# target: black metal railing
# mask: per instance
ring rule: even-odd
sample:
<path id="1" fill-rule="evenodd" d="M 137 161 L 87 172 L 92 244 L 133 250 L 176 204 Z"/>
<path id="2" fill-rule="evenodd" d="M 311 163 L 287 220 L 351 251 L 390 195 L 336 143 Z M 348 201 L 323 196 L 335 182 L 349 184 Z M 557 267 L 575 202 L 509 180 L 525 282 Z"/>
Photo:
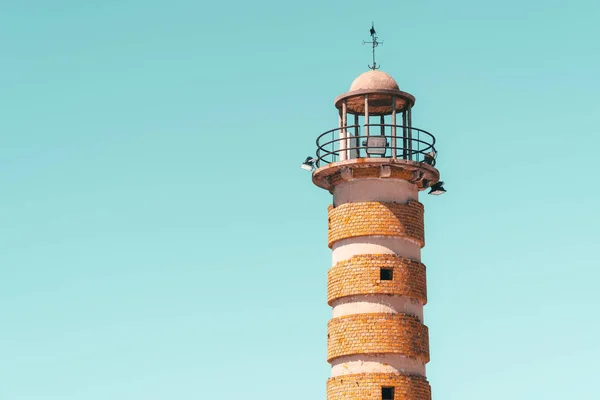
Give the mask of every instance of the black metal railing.
<path id="1" fill-rule="evenodd" d="M 340 154 L 345 152 L 346 159 L 359 158 L 394 158 L 428 163 L 435 166 L 435 137 L 428 132 L 421 129 L 401 125 L 381 124 L 362 125 L 364 132 L 361 136 L 361 125 L 352 125 L 342 128 L 335 128 L 320 135 L 317 139 L 316 167 L 341 160 Z M 346 132 L 346 138 L 339 137 L 341 132 Z"/>

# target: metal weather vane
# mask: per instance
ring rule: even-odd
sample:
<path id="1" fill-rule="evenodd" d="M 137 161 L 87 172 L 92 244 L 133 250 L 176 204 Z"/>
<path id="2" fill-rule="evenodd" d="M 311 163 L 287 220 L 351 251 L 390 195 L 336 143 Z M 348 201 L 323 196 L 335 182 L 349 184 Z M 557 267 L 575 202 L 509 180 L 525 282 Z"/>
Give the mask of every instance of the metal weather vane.
<path id="1" fill-rule="evenodd" d="M 372 41 L 368 42 L 363 41 L 363 45 L 366 44 L 372 44 L 372 49 L 373 65 L 368 65 L 369 69 L 375 70 L 380 68 L 375 61 L 375 49 L 379 44 L 383 45 L 383 42 L 379 42 L 374 27 L 374 23 L 372 23 L 372 26 L 369 32 L 372 39 Z"/>

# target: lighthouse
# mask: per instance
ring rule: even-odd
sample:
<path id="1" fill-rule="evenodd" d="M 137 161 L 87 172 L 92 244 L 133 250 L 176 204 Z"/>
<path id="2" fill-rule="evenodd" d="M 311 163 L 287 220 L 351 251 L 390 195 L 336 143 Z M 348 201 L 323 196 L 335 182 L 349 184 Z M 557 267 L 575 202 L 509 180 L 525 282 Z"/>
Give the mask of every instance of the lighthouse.
<path id="1" fill-rule="evenodd" d="M 327 360 L 331 365 L 331 375 L 327 382 L 327 400 L 431 400 L 431 389 L 426 376 L 426 364 L 430 361 L 428 329 L 424 322 L 424 306 L 427 302 L 426 268 L 421 259 L 421 249 L 425 246 L 424 223 L 424 207 L 419 201 L 419 193 L 425 191 L 434 195 L 445 193 L 438 171 L 435 167 L 437 156 L 435 136 L 413 125 L 412 109 L 415 104 L 415 96 L 401 90 L 396 80 L 378 69 L 374 61 L 371 69 L 355 78 L 348 91 L 334 99 L 338 114 L 338 126 L 319 135 L 316 141 L 316 155 L 307 158 L 302 167 L 312 171 L 312 183 L 334 195 L 328 210 L 328 245 L 332 252 L 332 265 L 328 272 L 327 301 L 333 312 L 327 328 Z"/>

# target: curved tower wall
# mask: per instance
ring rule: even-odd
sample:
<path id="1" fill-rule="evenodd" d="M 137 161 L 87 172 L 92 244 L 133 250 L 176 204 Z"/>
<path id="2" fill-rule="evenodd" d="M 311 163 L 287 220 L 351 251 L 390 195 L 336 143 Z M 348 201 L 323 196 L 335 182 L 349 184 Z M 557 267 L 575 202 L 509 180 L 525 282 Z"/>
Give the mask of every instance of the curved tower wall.
<path id="1" fill-rule="evenodd" d="M 426 364 L 429 360 L 428 328 L 423 324 L 423 308 L 427 300 L 425 265 L 421 263 L 420 251 L 424 244 L 423 207 L 418 201 L 418 186 L 405 180 L 381 178 L 360 178 L 339 183 L 333 190 L 333 204 L 329 208 L 328 232 L 329 246 L 332 250 L 332 266 L 328 273 L 328 302 L 332 309 L 332 318 L 328 325 L 328 361 L 332 365 L 331 376 L 327 385 L 328 400 L 355 399 L 381 399 L 381 389 L 391 385 L 397 399 L 424 400 L 430 398 L 430 389 L 426 377 Z"/>

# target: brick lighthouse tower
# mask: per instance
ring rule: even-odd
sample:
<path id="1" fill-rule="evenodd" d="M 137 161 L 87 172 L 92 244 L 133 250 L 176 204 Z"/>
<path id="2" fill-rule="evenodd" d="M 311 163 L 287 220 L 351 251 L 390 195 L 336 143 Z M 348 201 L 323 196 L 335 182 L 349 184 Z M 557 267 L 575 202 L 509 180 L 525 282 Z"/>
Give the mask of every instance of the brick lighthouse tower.
<path id="1" fill-rule="evenodd" d="M 424 246 L 424 207 L 418 200 L 418 192 L 428 189 L 430 194 L 440 194 L 444 192 L 435 163 L 436 156 L 435 139 L 430 133 L 412 126 L 412 110 L 416 99 L 410 94 L 400 90 L 395 80 L 389 75 L 376 69 L 375 62 L 372 69 L 355 78 L 348 92 L 335 98 L 335 106 L 339 112 L 339 126 L 318 136 L 316 157 L 308 157 L 302 168 L 313 170 L 312 179 L 314 184 L 332 193 L 333 201 L 328 210 L 328 245 L 332 250 L 332 265 L 328 273 L 328 303 L 332 308 L 332 317 L 328 324 L 328 343 L 327 360 L 331 365 L 331 376 L 327 382 L 327 400 L 431 400 L 431 389 L 426 377 L 426 364 L 429 360 L 428 328 L 424 325 L 423 307 L 427 302 L 425 265 L 421 261 L 421 250 Z"/>

